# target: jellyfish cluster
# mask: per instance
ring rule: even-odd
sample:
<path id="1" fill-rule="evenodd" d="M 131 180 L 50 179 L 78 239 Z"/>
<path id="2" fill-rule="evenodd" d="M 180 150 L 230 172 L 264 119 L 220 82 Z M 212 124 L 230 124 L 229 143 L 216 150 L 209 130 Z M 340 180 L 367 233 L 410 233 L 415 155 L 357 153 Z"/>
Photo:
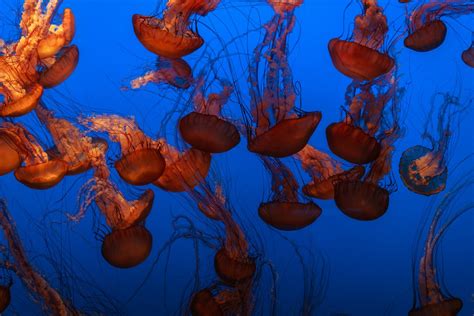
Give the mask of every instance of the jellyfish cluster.
<path id="1" fill-rule="evenodd" d="M 291 55 L 298 10 L 305 10 L 303 0 L 265 0 L 261 5 L 271 13 L 268 21 L 230 41 L 258 32 L 256 44 L 248 40 L 249 52 L 234 57 L 223 43 L 222 52 L 205 59 L 196 56 L 210 54 L 205 46 L 217 44 L 200 33 L 196 26 L 219 9 L 231 10 L 225 0 L 169 0 L 152 15 L 130 14 L 130 21 L 137 41 L 153 59 L 153 67 L 128 82 L 122 92 L 126 94 L 147 88 L 156 90 L 177 103 L 165 120 L 174 119 L 170 133 L 168 122 L 155 123 L 153 133 L 146 128 L 131 109 L 128 115 L 82 111 L 73 117 L 66 115 L 49 96 L 79 68 L 79 47 L 73 44 L 76 20 L 71 8 L 60 10 L 61 0 L 24 0 L 16 38 L 0 41 L 0 176 L 11 174 L 28 190 L 48 190 L 73 177 L 80 183 L 75 209 L 63 213 L 67 225 L 76 225 L 92 214 L 100 223 L 100 254 L 110 269 L 131 269 L 150 261 L 159 231 L 152 231 L 146 226 L 150 214 L 160 208 L 157 192 L 182 197 L 193 211 L 177 215 L 173 224 L 176 232 L 163 247 L 168 249 L 177 239 L 190 239 L 207 247 L 213 256 L 213 280 L 204 285 L 198 282 L 183 303 L 185 315 L 256 315 L 261 293 L 257 292 L 265 267 L 272 266 L 261 247 L 257 247 L 255 233 L 249 229 L 230 196 L 226 175 L 215 166 L 224 157 L 231 157 L 244 146 L 245 154 L 256 158 L 263 168 L 268 189 L 262 188 L 262 202 L 251 209 L 252 220 L 291 240 L 290 231 L 317 230 L 315 223 L 324 215 L 323 208 L 331 199 L 343 215 L 341 219 L 359 224 L 378 220 L 388 212 L 400 212 L 390 207 L 400 182 L 412 193 L 425 196 L 436 195 L 448 188 L 449 149 L 460 119 L 472 104 L 451 92 L 435 94 L 432 99 L 430 113 L 420 136 L 428 145 L 415 144 L 401 152 L 397 173 L 392 170 L 398 142 L 405 134 L 402 117 L 405 95 L 412 87 L 403 84 L 401 49 L 422 53 L 434 50 L 443 44 L 449 27 L 444 20 L 474 13 L 473 1 L 453 0 L 429 0 L 420 5 L 400 0 L 406 11 L 406 20 L 400 27 L 391 22 L 377 0 L 359 0 L 361 12 L 355 16 L 348 36 L 329 39 L 327 52 L 336 73 L 349 82 L 343 95 L 344 105 L 333 109 L 341 113 L 340 119 L 325 124 L 322 111 L 305 111 L 298 83 L 293 74 Z M 442 236 L 454 220 L 472 208 L 470 204 L 447 219 L 443 217 L 458 193 L 472 185 L 471 177 L 447 193 L 436 209 L 422 252 L 417 256 L 415 301 L 408 315 L 456 315 L 462 308 L 462 301 L 443 292 L 436 276 L 436 250 Z M 8 192 L 2 192 L 4 200 L 0 200 L 0 225 L 6 242 L 0 248 L 0 268 L 15 274 L 46 315 L 83 315 L 82 311 L 55 289 L 28 256 L 7 205 Z M 11 283 L 0 284 L 0 313 L 16 298 L 10 294 Z M 459 58 L 469 67 L 473 67 L 474 53 L 472 43 Z M 240 58 L 243 71 L 238 73 L 232 65 L 232 58 Z M 324 123 L 325 137 L 315 142 L 317 128 Z M 204 228 L 198 230 L 191 218 L 199 218 L 206 223 Z M 48 135 L 47 143 L 35 132 L 39 127 Z M 29 117 L 35 118 L 35 128 L 23 122 Z M 302 307 L 302 314 L 310 316 L 309 307 Z M 211 235 L 206 229 L 218 232 Z"/>

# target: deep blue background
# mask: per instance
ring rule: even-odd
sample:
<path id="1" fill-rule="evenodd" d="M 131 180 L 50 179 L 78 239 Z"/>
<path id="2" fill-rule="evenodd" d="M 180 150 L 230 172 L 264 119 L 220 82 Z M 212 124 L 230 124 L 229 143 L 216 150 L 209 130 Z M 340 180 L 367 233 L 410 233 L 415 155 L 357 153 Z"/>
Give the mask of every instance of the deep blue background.
<path id="1" fill-rule="evenodd" d="M 402 49 L 398 57 L 402 78 L 401 83 L 408 89 L 402 104 L 402 124 L 406 130 L 405 137 L 397 142 L 393 165 L 399 191 L 392 193 L 389 210 L 385 216 L 375 222 L 357 222 L 342 215 L 332 201 L 319 203 L 323 209 L 323 216 L 305 230 L 283 234 L 299 245 L 326 256 L 329 282 L 326 295 L 318 310 L 319 315 L 342 313 L 353 315 L 406 315 L 412 301 L 411 266 L 413 246 L 430 198 L 413 194 L 402 185 L 397 168 L 400 153 L 410 146 L 421 144 L 421 131 L 431 110 L 430 99 L 435 92 L 451 92 L 460 94 L 463 100 L 473 97 L 473 71 L 461 62 L 460 54 L 470 43 L 470 33 L 465 27 L 473 29 L 473 23 L 466 17 L 456 20 L 446 19 L 449 29 L 444 45 L 432 52 L 421 54 Z M 45 216 L 48 212 L 71 213 L 77 209 L 77 191 L 88 175 L 67 179 L 49 191 L 33 191 L 17 183 L 11 174 L 0 178 L 0 191 L 7 200 L 33 262 L 44 269 L 55 285 L 61 286 L 56 274 L 40 255 L 53 258 L 55 267 L 64 272 L 66 264 L 70 271 L 69 275 L 92 281 L 92 285 L 76 283 L 69 287 L 72 292 L 88 293 L 101 300 L 94 288 L 100 288 L 124 305 L 128 315 L 165 315 L 175 313 L 188 295 L 193 275 L 194 254 L 191 241 L 180 241 L 172 250 L 165 279 L 165 259 L 156 265 L 146 284 L 132 301 L 125 301 L 141 282 L 149 270 L 158 250 L 172 233 L 170 223 L 173 216 L 185 213 L 200 222 L 200 215 L 178 195 L 156 190 L 155 205 L 146 225 L 154 235 L 154 251 L 149 260 L 138 268 L 127 271 L 110 268 L 100 256 L 100 242 L 95 240 L 92 213 L 79 224 L 50 224 Z M 173 103 L 163 99 L 158 87 L 149 86 L 141 91 L 123 91 L 119 88 L 153 64 L 154 56 L 143 48 L 134 35 L 131 23 L 132 13 L 153 14 L 157 5 L 156 1 L 66 0 L 62 7 L 71 7 L 76 17 L 77 31 L 74 43 L 80 47 L 80 63 L 73 75 L 55 92 L 47 92 L 52 107 L 61 115 L 72 117 L 80 113 L 102 112 L 134 115 L 142 128 L 150 135 L 163 134 L 160 123 L 164 114 L 172 110 Z M 292 37 L 291 63 L 295 79 L 301 83 L 304 110 L 321 110 L 324 118 L 310 141 L 315 148 L 327 149 L 323 130 L 328 124 L 339 119 L 345 90 L 350 81 L 333 67 L 326 47 L 330 39 L 350 32 L 353 18 L 361 8 L 354 2 L 344 14 L 348 1 L 308 1 L 297 12 L 298 24 Z M 231 202 L 247 226 L 256 228 L 267 258 L 275 264 L 279 275 L 278 308 L 281 315 L 297 314 L 302 297 L 302 274 L 293 250 L 285 241 L 260 221 L 257 215 L 257 206 L 268 194 L 271 182 L 257 158 L 247 152 L 243 141 L 236 149 L 216 157 L 212 162 L 219 167 Z M 472 315 L 474 311 L 474 244 L 473 215 L 469 213 L 452 226 L 442 244 L 444 264 L 442 271 L 447 290 L 464 301 L 463 315 Z M 216 34 L 224 41 L 250 30 L 268 20 L 270 11 L 262 1 L 227 1 L 219 9 L 200 20 L 199 30 L 212 50 L 221 50 Z M 460 128 L 455 128 L 449 152 L 449 165 L 453 168 L 473 150 L 474 118 L 473 110 L 464 113 Z M 39 313 L 38 307 L 30 302 L 19 281 L 15 279 L 11 309 L 5 314 L 35 315 Z M 15 17 L 12 9 L 19 10 L 21 4 L 6 0 L 2 0 L 2 34 L 13 34 Z M 229 49 L 238 51 L 243 55 L 230 60 L 239 68 L 238 62 L 251 52 L 257 41 L 256 32 L 250 32 Z M 390 24 L 394 28 L 404 23 L 404 6 L 395 1 L 383 1 Z M 205 286 L 215 278 L 210 253 L 203 252 L 201 277 Z M 448 187 L 474 164 L 472 159 L 457 169 L 448 182 Z M 41 137 L 45 135 L 33 115 L 22 120 Z M 265 276 L 258 299 L 268 301 L 269 278 Z M 59 247 L 53 255 L 48 253 L 40 236 L 51 236 L 48 244 Z M 198 52 L 187 60 L 198 64 L 197 69 L 201 69 L 205 60 Z M 250 239 L 257 239 L 254 229 L 248 229 Z M 120 183 L 124 193 L 130 194 L 132 189 Z M 466 203 L 473 200 L 472 194 L 464 197 Z M 65 260 L 71 254 L 76 261 Z M 39 229 L 36 223 L 45 223 Z M 64 216 L 54 216 L 64 221 Z"/>

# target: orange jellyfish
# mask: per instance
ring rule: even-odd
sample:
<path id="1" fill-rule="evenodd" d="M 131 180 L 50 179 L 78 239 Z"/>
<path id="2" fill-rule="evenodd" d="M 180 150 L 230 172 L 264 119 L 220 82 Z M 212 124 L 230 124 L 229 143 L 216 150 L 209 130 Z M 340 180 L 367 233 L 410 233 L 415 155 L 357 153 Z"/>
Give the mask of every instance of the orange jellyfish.
<path id="1" fill-rule="evenodd" d="M 190 305 L 191 315 L 196 316 L 223 316 L 233 312 L 240 315 L 242 302 L 242 295 L 237 289 L 231 288 L 220 288 L 217 286 L 213 286 L 197 291 L 193 296 Z"/>
<path id="2" fill-rule="evenodd" d="M 78 316 L 83 314 L 73 306 L 70 301 L 63 298 L 59 292 L 52 287 L 48 281 L 30 262 L 27 256 L 20 238 L 16 230 L 16 224 L 8 210 L 4 200 L 0 200 L 0 226 L 3 232 L 5 239 L 8 244 L 9 253 L 11 254 L 11 259 L 1 261 L 0 265 L 16 274 L 30 292 L 36 301 L 40 301 L 45 312 L 50 315 L 56 315 L 65 316 L 69 315 Z M 7 293 L 1 286 L 0 295 L 0 299 L 1 303 L 8 303 L 10 300 L 9 288 Z"/>
<path id="3" fill-rule="evenodd" d="M 36 189 L 47 189 L 53 187 L 61 181 L 67 172 L 67 163 L 60 159 L 49 159 L 47 154 L 33 136 L 22 125 L 7 122 L 3 122 L 0 127 L 0 134 L 7 134 L 12 141 L 16 148 L 18 148 L 18 152 L 24 165 L 17 168 L 14 173 L 15 177 L 18 181 L 31 188 Z"/>
<path id="4" fill-rule="evenodd" d="M 83 186 L 79 195 L 82 199 L 79 211 L 77 214 L 69 216 L 71 220 L 78 221 L 83 218 L 88 208 L 94 201 L 98 208 L 104 216 L 107 224 L 113 230 L 104 237 L 102 245 L 102 254 L 105 260 L 114 267 L 123 268 L 131 268 L 143 262 L 148 256 L 151 250 L 152 244 L 152 237 L 148 230 L 143 226 L 143 223 L 151 211 L 154 199 L 154 194 L 152 190 L 147 190 L 141 195 L 139 199 L 131 202 L 127 201 L 119 190 L 110 180 L 110 172 L 107 166 L 105 156 L 106 146 L 95 146 L 88 153 L 89 159 L 94 170 L 94 177 Z"/>
<path id="5" fill-rule="evenodd" d="M 266 168 L 271 175 L 272 179 L 272 196 L 269 202 L 261 203 L 258 209 L 258 213 L 261 219 L 266 223 L 278 229 L 288 231 L 301 229 L 313 223 L 321 214 L 322 210 L 319 206 L 312 202 L 304 203 L 300 202 L 298 196 L 299 185 L 290 170 L 278 159 L 260 156 Z"/>
<path id="6" fill-rule="evenodd" d="M 301 163 L 302 167 L 312 178 L 311 182 L 307 184 L 303 187 L 303 193 L 309 196 L 325 200 L 334 199 L 334 183 L 343 180 L 345 181 L 358 180 L 365 174 L 365 168 L 362 166 L 356 166 L 346 171 L 343 170 L 340 163 L 327 154 L 314 148 L 307 144 L 302 150 L 295 155 Z"/>
<path id="7" fill-rule="evenodd" d="M 39 80 L 39 84 L 46 88 L 51 88 L 55 87 L 65 81 L 74 71 L 78 63 L 79 59 L 79 51 L 76 45 L 72 45 L 64 48 L 59 51 L 56 58 L 52 64 L 48 64 L 52 61 L 44 61 L 44 70 L 40 72 Z"/>
<path id="8" fill-rule="evenodd" d="M 441 18 L 447 16 L 456 16 L 473 13 L 474 8 L 474 4 L 468 2 L 463 0 L 430 0 L 419 6 L 412 11 L 408 17 L 408 35 L 404 41 L 404 45 L 408 48 L 418 52 L 425 52 L 430 51 L 438 47 L 444 42 L 447 32 L 447 27 Z"/>
<path id="9" fill-rule="evenodd" d="M 472 194 L 472 189 L 474 185 L 472 169 L 463 178 L 464 180 L 457 183 L 450 192 L 446 194 L 437 206 L 434 212 L 429 228 L 421 231 L 419 236 L 421 241 L 421 234 L 426 232 L 427 234 L 421 254 L 416 254 L 413 270 L 413 282 L 414 290 L 413 305 L 408 314 L 410 316 L 424 316 L 439 315 L 454 316 L 458 314 L 463 307 L 463 303 L 461 299 L 450 296 L 445 289 L 442 289 L 439 276 L 440 269 L 436 269 L 436 265 L 437 251 L 441 241 L 451 225 L 465 213 L 474 209 L 473 204 L 459 205 L 456 201 L 462 196 Z M 419 262 L 418 267 L 418 278 L 416 275 L 416 262 Z M 416 250 L 419 251 L 419 244 Z"/>
<path id="10" fill-rule="evenodd" d="M 472 68 L 474 68 L 474 32 L 472 36 L 472 41 L 470 47 L 463 51 L 462 55 L 461 56 L 464 63 Z"/>
<path id="11" fill-rule="evenodd" d="M 22 158 L 19 152 L 19 148 L 15 145 L 14 138 L 10 137 L 8 133 L 4 133 L 0 128 L 0 176 L 7 174 L 15 170 L 20 166 L 22 162 Z"/>
<path id="12" fill-rule="evenodd" d="M 295 108 L 296 97 L 295 88 L 292 78 L 292 72 L 288 60 L 288 38 L 294 27 L 296 20 L 294 13 L 295 8 L 301 5 L 302 1 L 290 1 L 268 0 L 269 4 L 273 7 L 275 14 L 271 20 L 264 25 L 265 33 L 262 42 L 258 44 L 253 53 L 254 57 L 249 66 L 249 72 L 251 115 L 247 129 L 248 147 L 249 151 L 268 156 L 277 157 L 285 157 L 295 154 L 305 146 L 321 120 L 321 112 L 304 112 Z M 259 76 L 262 68 L 261 61 L 263 57 L 264 62 L 264 83 L 260 82 Z M 263 91 L 259 90 L 263 87 Z"/>
<path id="13" fill-rule="evenodd" d="M 60 76 L 56 73 L 61 72 L 64 54 L 59 51 L 72 41 L 75 29 L 74 22 L 74 17 L 70 9 L 64 9 L 62 24 L 54 26 L 51 22 L 58 8 L 59 1 L 41 1 L 25 0 L 23 8 L 23 12 L 20 24 L 22 35 L 18 41 L 9 43 L 0 40 L 0 94 L 4 100 L 0 105 L 0 117 L 14 117 L 21 116 L 33 110 L 39 101 L 43 92 L 43 86 L 38 82 L 41 76 L 38 72 L 38 68 L 43 65 L 50 66 L 49 84 L 54 76 L 57 84 Z M 55 66 L 56 62 L 60 63 Z"/>
<path id="14" fill-rule="evenodd" d="M 395 60 L 385 53 L 379 51 L 384 44 L 386 35 L 388 31 L 388 26 L 386 17 L 383 12 L 383 8 L 377 5 L 377 0 L 361 0 L 364 10 L 362 14 L 356 16 L 354 26 L 352 37 L 350 40 L 343 40 L 335 38 L 329 42 L 328 47 L 331 58 L 335 68 L 345 75 L 357 81 L 369 81 L 389 72 L 395 66 Z"/>
<path id="15" fill-rule="evenodd" d="M 205 42 L 199 34 L 191 29 L 191 16 L 196 15 L 204 16 L 216 8 L 221 0 L 185 0 L 181 1 L 169 0 L 162 14 L 162 18 L 143 16 L 138 14 L 134 14 L 132 20 L 135 33 L 138 39 L 145 48 L 159 56 L 174 59 L 183 57 L 190 54 L 200 48 Z"/>
<path id="16" fill-rule="evenodd" d="M 214 153 L 220 153 L 228 151 L 237 145 L 240 141 L 240 135 L 236 126 L 227 120 L 223 119 L 221 112 L 222 108 L 228 101 L 233 89 L 230 83 L 226 82 L 222 82 L 223 88 L 222 92 L 218 94 L 214 93 L 209 95 L 206 101 L 204 94 L 204 79 L 202 76 L 198 82 L 193 100 L 194 104 L 194 111 L 181 118 L 179 122 L 179 131 L 184 140 L 193 147 L 205 152 Z"/>
<path id="17" fill-rule="evenodd" d="M 100 139 L 94 139 L 87 136 L 78 129 L 75 125 L 63 118 L 56 118 L 52 110 L 48 110 L 44 104 L 39 104 L 35 110 L 36 113 L 40 121 L 46 126 L 50 133 L 55 144 L 55 146 L 47 151 L 49 158 L 60 158 L 67 163 L 68 166 L 67 175 L 76 175 L 85 172 L 91 168 L 91 163 L 88 157 L 87 153 L 91 150 L 93 146 L 107 146 L 106 142 Z"/>
<path id="18" fill-rule="evenodd" d="M 431 143 L 429 148 L 424 146 L 418 145 L 409 148 L 402 153 L 399 164 L 399 172 L 405 186 L 410 190 L 418 194 L 429 195 L 437 194 L 445 189 L 448 176 L 447 157 L 447 151 L 451 134 L 450 128 L 456 118 L 463 110 L 458 98 L 448 94 L 436 95 L 432 100 L 433 107 L 431 111 L 433 114 L 437 96 L 443 96 L 443 102 L 440 107 L 438 113 L 437 127 L 438 139 L 431 135 L 429 130 L 431 119 L 427 120 L 422 138 L 427 139 Z"/>
<path id="19" fill-rule="evenodd" d="M 131 81 L 131 89 L 138 89 L 150 83 L 160 84 L 165 83 L 181 89 L 185 89 L 189 88 L 194 79 L 193 78 L 192 70 L 188 63 L 182 59 L 171 59 L 158 56 L 156 64 L 156 70 L 152 70 L 147 72 L 142 76 Z"/>
<path id="20" fill-rule="evenodd" d="M 181 152 L 169 144 L 164 141 L 162 141 L 161 153 L 165 161 L 165 168 L 163 173 L 153 184 L 166 191 L 173 192 L 183 192 L 192 189 L 204 180 L 208 174 L 211 162 L 211 156 L 208 152 L 204 152 L 194 148 L 191 148 Z"/>
<path id="21" fill-rule="evenodd" d="M 107 132 L 111 140 L 120 144 L 122 157 L 115 162 L 115 168 L 123 180 L 132 185 L 145 185 L 154 182 L 162 175 L 165 168 L 165 162 L 160 152 L 161 145 L 148 137 L 143 132 L 137 125 L 133 118 L 127 118 L 116 115 L 98 115 L 79 119 L 80 123 L 87 126 L 90 130 L 98 132 Z"/>

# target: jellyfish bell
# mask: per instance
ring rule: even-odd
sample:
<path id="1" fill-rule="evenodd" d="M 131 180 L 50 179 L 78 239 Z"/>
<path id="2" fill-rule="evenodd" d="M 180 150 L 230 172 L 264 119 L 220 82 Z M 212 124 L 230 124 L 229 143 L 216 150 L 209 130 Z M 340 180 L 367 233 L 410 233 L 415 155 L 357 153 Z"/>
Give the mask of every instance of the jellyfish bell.
<path id="1" fill-rule="evenodd" d="M 0 175 L 4 175 L 13 171 L 20 167 L 22 160 L 21 155 L 20 155 L 16 146 L 13 141 L 8 135 L 7 133 L 0 133 Z"/>
<path id="2" fill-rule="evenodd" d="M 156 63 L 159 70 L 165 68 L 171 70 L 164 73 L 164 78 L 166 82 L 178 88 L 185 89 L 189 88 L 193 79 L 192 69 L 188 63 L 184 60 L 180 58 L 176 59 L 171 59 L 163 58 L 159 56 Z"/>
<path id="3" fill-rule="evenodd" d="M 344 122 L 340 122 L 338 123 L 334 123 L 328 126 L 326 130 L 326 136 L 329 147 L 334 154 L 343 159 L 349 162 L 357 164 L 366 164 L 375 160 L 379 155 L 382 147 L 376 139 L 365 132 L 360 128 Z"/>
<path id="4" fill-rule="evenodd" d="M 295 154 L 305 146 L 319 124 L 322 115 L 321 112 L 311 112 L 299 118 L 293 118 L 282 120 L 270 129 L 255 137 L 250 139 L 248 143 L 248 150 L 252 152 L 267 156 L 276 157 L 278 158 L 285 157 Z"/>
<path id="5" fill-rule="evenodd" d="M 40 73 L 39 84 L 46 88 L 52 88 L 60 84 L 66 80 L 73 72 L 78 64 L 79 58 L 79 51 L 76 45 L 74 45 L 64 48 L 59 52 L 59 56 L 53 64 Z"/>
<path id="6" fill-rule="evenodd" d="M 22 166 L 15 170 L 14 175 L 17 180 L 27 186 L 33 189 L 37 189 L 41 190 L 48 189 L 56 185 L 63 179 L 67 172 L 68 168 L 67 163 L 62 160 L 58 159 L 54 159 L 46 162 L 39 163 L 30 165 Z"/>
<path id="7" fill-rule="evenodd" d="M 118 160 L 115 163 L 115 167 L 121 178 L 131 185 L 145 185 L 155 181 L 163 174 L 165 167 L 165 161 L 158 149 L 150 148 L 146 148 L 138 150 L 132 151 L 124 155 Z"/>
<path id="8" fill-rule="evenodd" d="M 382 188 L 376 184 L 364 181 L 341 181 L 335 184 L 335 195 L 334 197 L 336 205 L 344 214 L 354 219 L 365 221 L 375 220 L 385 214 L 388 208 L 389 202 L 389 193 L 386 189 Z"/>
<path id="9" fill-rule="evenodd" d="M 211 156 L 208 152 L 204 152 L 194 148 L 192 148 L 187 150 L 176 158 L 167 160 L 167 156 L 163 151 L 166 163 L 165 169 L 162 175 L 155 181 L 152 183 L 166 191 L 175 192 L 183 192 L 193 188 L 203 181 L 208 174 L 211 162 Z"/>
<path id="10" fill-rule="evenodd" d="M 317 205 L 311 202 L 307 203 L 271 201 L 273 202 L 261 203 L 258 210 L 259 217 L 266 223 L 277 229 L 288 231 L 297 230 L 307 227 L 315 221 L 322 213 L 322 209 Z"/>
<path id="11" fill-rule="evenodd" d="M 437 48 L 444 42 L 447 32 L 447 28 L 445 24 L 440 20 L 435 20 L 423 25 L 419 28 L 410 33 L 404 40 L 404 45 L 408 48 L 415 51 L 420 52 L 427 52 L 433 50 Z"/>
<path id="12" fill-rule="evenodd" d="M 10 289 L 11 285 L 0 285 L 0 313 L 2 313 L 7 309 L 10 304 L 11 300 L 11 294 Z"/>
<path id="13" fill-rule="evenodd" d="M 212 293 L 209 289 L 204 289 L 195 293 L 192 298 L 190 306 L 191 314 L 194 316 L 223 316 L 224 314 L 219 304 Z"/>
<path id="14" fill-rule="evenodd" d="M 233 258 L 223 246 L 216 254 L 214 258 L 214 264 L 215 270 L 218 276 L 225 282 L 233 285 L 247 281 L 253 277 L 255 273 L 256 269 L 256 264 L 254 258 Z"/>
<path id="15" fill-rule="evenodd" d="M 43 87 L 38 84 L 33 84 L 27 91 L 25 95 L 16 100 L 9 102 L 5 102 L 0 105 L 0 117 L 18 117 L 26 114 L 30 112 L 37 106 L 40 99 L 43 93 Z"/>
<path id="16" fill-rule="evenodd" d="M 448 167 L 443 165 L 441 167 L 437 161 L 436 163 L 437 158 L 433 155 L 432 149 L 419 145 L 418 145 L 405 150 L 402 154 L 399 165 L 399 172 L 405 186 L 410 190 L 416 193 L 426 195 L 428 196 L 439 193 L 445 189 L 448 176 Z"/>
<path id="17" fill-rule="evenodd" d="M 362 81 L 369 81 L 378 77 L 391 71 L 395 64 L 395 60 L 386 53 L 382 53 L 376 50 L 358 43 L 334 38 L 328 43 L 328 49 L 334 66 L 343 74 L 355 80 Z"/>
<path id="18" fill-rule="evenodd" d="M 334 199 L 334 183 L 343 180 L 360 180 L 364 176 L 365 172 L 365 168 L 362 166 L 355 166 L 349 170 L 336 174 L 324 179 L 318 181 L 314 181 L 310 183 L 305 185 L 302 190 L 305 195 L 316 198 L 326 200 Z"/>
<path id="19" fill-rule="evenodd" d="M 72 41 L 75 34 L 75 18 L 73 13 L 71 9 L 67 8 L 64 11 L 62 19 L 62 24 L 59 26 L 55 26 L 54 31 L 50 32 L 48 36 L 40 41 L 37 48 L 37 52 L 40 59 L 52 57 L 58 53 L 62 48 L 68 45 Z"/>
<path id="20" fill-rule="evenodd" d="M 178 31 L 174 32 L 167 29 L 162 21 L 155 17 L 149 17 L 137 14 L 133 14 L 132 20 L 134 31 L 138 39 L 145 48 L 157 55 L 173 59 L 181 58 L 192 53 L 198 49 L 204 44 L 204 40 L 196 33 L 190 30 L 188 30 L 184 33 Z"/>
<path id="21" fill-rule="evenodd" d="M 136 225 L 123 229 L 117 229 L 106 235 L 102 243 L 102 255 L 109 264 L 117 268 L 126 269 L 134 267 L 140 264 L 146 260 L 151 252 L 152 244 L 152 235 L 146 228 L 140 225 Z"/>
<path id="22" fill-rule="evenodd" d="M 219 153 L 226 152 L 239 144 L 240 140 L 240 135 L 235 125 L 216 116 L 197 112 L 192 112 L 180 119 L 179 126 L 179 130 L 181 135 L 186 142 L 192 146 L 200 150 L 211 153 Z"/>
<path id="23" fill-rule="evenodd" d="M 467 65 L 472 68 L 474 68 L 474 45 L 473 43 L 470 47 L 463 51 L 462 55 L 461 55 L 463 62 Z"/>
<path id="24" fill-rule="evenodd" d="M 429 304 L 424 306 L 420 308 L 415 308 L 411 310 L 408 314 L 408 316 L 456 316 L 462 308 L 463 304 L 461 300 L 456 298 L 444 300 L 438 303 Z"/>

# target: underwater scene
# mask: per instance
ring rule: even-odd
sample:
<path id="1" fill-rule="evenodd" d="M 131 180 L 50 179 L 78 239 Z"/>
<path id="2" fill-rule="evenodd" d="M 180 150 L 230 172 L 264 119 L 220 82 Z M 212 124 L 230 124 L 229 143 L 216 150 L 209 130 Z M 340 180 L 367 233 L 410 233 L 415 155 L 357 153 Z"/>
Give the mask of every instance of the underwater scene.
<path id="1" fill-rule="evenodd" d="M 0 315 L 182 315 L 205 316 L 297 315 L 348 316 L 474 316 L 474 0 L 0 0 Z"/>

